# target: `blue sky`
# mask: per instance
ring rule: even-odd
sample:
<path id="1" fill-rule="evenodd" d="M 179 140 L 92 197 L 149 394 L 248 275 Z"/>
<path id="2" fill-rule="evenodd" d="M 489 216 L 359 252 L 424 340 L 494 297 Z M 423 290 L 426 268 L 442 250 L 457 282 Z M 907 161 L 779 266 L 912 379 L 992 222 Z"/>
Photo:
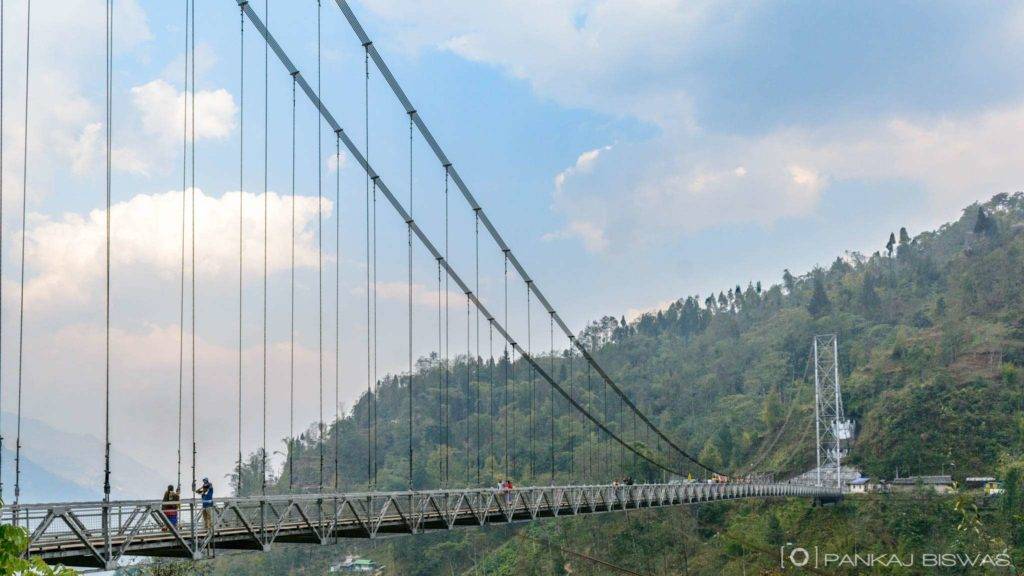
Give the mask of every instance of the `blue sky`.
<path id="1" fill-rule="evenodd" d="M 917 233 L 953 218 L 969 203 L 1021 187 L 1023 9 L 1006 3 L 703 2 L 598 0 L 443 2 L 369 0 L 352 3 L 370 36 L 482 205 L 555 306 L 575 330 L 602 314 L 634 315 L 680 297 L 752 282 L 776 283 L 785 267 L 803 273 L 847 250 L 875 251 L 899 225 Z M 25 409 L 52 424 L 100 431 L 96 400 L 102 380 L 102 46 L 102 2 L 38 0 L 34 9 L 28 192 L 29 207 Z M 175 442 L 178 372 L 184 2 L 115 1 L 114 342 L 115 429 L 139 431 L 122 448 L 166 474 Z M 196 185 L 201 191 L 197 221 L 201 465 L 215 476 L 231 467 L 234 423 L 215 407 L 233 406 L 237 373 L 239 145 L 244 142 L 245 261 L 243 302 L 244 410 L 255 419 L 262 377 L 263 43 L 246 23 L 244 107 L 239 76 L 239 12 L 233 0 L 219 0 L 198 6 Z M 325 263 L 324 381 L 333 400 L 334 269 L 341 264 L 342 402 L 350 404 L 366 383 L 365 181 L 352 162 L 341 162 L 341 257 L 335 254 L 334 139 L 325 127 L 318 156 L 315 112 L 300 93 L 297 108 L 297 421 L 312 422 L 317 415 L 317 163 L 322 160 Z M 270 256 L 269 300 L 270 386 L 275 402 L 288 399 L 291 81 L 271 55 L 269 124 Z M 3 334 L 16 334 L 21 189 L 24 1 L 8 3 L 5 62 Z M 323 101 L 364 150 L 363 49 L 333 2 L 323 3 L 322 56 Z M 405 227 L 384 202 L 378 204 L 379 372 L 403 369 L 406 316 Z M 406 203 L 410 184 L 408 118 L 374 69 L 370 81 L 370 158 L 385 181 Z M 270 0 L 270 27 L 308 80 L 316 79 L 315 4 Z M 413 213 L 437 245 L 443 245 L 443 170 L 418 136 L 413 139 Z M 436 348 L 436 268 L 419 246 L 414 254 L 416 356 Z M 451 260 L 464 278 L 475 279 L 472 212 L 451 188 Z M 481 238 L 481 294 L 494 311 L 503 313 L 501 255 L 486 237 Z M 6 336 L 2 345 L 4 410 L 14 398 L 16 339 Z M 464 299 L 452 295 L 452 354 L 466 350 Z M 511 329 L 524 341 L 524 287 L 512 282 Z M 271 438 L 286 434 L 287 413 L 271 408 Z M 535 348 L 549 346 L 544 319 L 534 323 Z M 254 425 L 242 439 L 246 450 L 256 449 L 260 430 Z M 263 0 L 252 4 L 265 17 Z"/>

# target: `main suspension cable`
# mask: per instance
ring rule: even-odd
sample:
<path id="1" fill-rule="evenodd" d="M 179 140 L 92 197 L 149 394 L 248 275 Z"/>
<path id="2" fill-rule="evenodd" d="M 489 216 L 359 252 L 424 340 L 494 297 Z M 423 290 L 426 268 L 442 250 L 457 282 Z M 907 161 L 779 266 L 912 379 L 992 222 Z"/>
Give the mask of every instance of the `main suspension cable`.
<path id="1" fill-rule="evenodd" d="M 573 408 L 583 413 L 619 444 L 634 449 L 586 410 L 583 406 L 569 397 L 567 392 L 546 372 L 526 350 L 516 344 L 504 327 L 495 323 L 495 327 L 511 346 L 527 362 L 534 373 L 540 376 L 560 394 L 569 401 Z M 366 158 L 348 137 L 328 111 L 323 108 L 323 117 L 340 136 L 349 152 L 366 173 L 370 175 L 397 213 L 404 219 L 408 220 L 408 213 L 372 168 Z M 471 294 L 471 300 L 488 319 L 492 318 L 481 301 L 477 298 L 449 264 L 442 254 L 417 225 L 412 224 L 414 233 L 447 273 L 447 278 L 455 281 L 460 289 Z M 286 69 L 300 83 L 306 96 L 315 102 L 317 98 L 315 93 L 270 34 L 259 22 L 259 18 L 246 3 L 246 13 L 260 31 L 271 42 L 275 52 Z M 652 464 L 673 473 L 679 473 L 644 455 L 640 456 Z M 486 227 L 488 223 L 481 213 L 482 220 Z M 378 57 L 374 49 L 374 58 Z M 368 51 L 373 49 L 368 44 Z M 418 116 L 416 121 L 419 126 Z"/>
<path id="2" fill-rule="evenodd" d="M 413 109 L 412 105 L 377 50 L 372 47 L 372 43 L 346 0 L 335 0 L 355 33 L 364 46 L 369 46 L 368 53 L 389 84 L 396 97 L 407 111 Z M 635 404 L 601 367 L 581 343 L 576 342 L 576 347 L 587 362 L 592 365 L 597 373 L 626 404 L 630 410 L 638 413 L 638 417 L 653 429 L 662 440 L 682 457 L 707 470 L 712 471 L 708 467 L 671 440 L 644 415 Z M 511 251 L 486 214 L 481 209 L 480 218 L 501 250 L 507 250 L 511 262 L 525 282 L 530 282 L 531 289 L 548 312 L 555 314 L 555 321 L 567 336 L 573 335 L 571 331 L 530 278 L 525 269 Z M 470 206 L 474 210 L 481 208 L 457 171 L 419 115 L 416 122 L 421 134 L 430 146 L 441 163 L 449 167 L 452 179 Z"/>

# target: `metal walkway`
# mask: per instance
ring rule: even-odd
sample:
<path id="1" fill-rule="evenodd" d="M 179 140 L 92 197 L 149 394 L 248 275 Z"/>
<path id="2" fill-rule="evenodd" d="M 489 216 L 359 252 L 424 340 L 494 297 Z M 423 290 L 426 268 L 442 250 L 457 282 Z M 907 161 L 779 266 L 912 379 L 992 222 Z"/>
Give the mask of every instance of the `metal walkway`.
<path id="1" fill-rule="evenodd" d="M 669 484 L 527 487 L 501 491 L 495 488 L 268 496 L 218 499 L 208 515 L 212 528 L 206 527 L 198 501 L 182 501 L 178 526 L 173 526 L 164 511 L 165 503 L 158 501 L 127 501 L 25 505 L 0 508 L 0 522 L 24 526 L 32 535 L 28 554 L 50 562 L 73 566 L 113 569 L 125 556 L 175 557 L 197 559 L 211 556 L 218 550 L 267 550 L 275 543 L 331 544 L 342 538 L 373 538 L 383 534 L 414 534 L 463 526 L 475 527 L 557 517 L 679 505 L 741 498 L 796 497 L 835 499 L 842 495 L 834 488 L 789 484 Z"/>

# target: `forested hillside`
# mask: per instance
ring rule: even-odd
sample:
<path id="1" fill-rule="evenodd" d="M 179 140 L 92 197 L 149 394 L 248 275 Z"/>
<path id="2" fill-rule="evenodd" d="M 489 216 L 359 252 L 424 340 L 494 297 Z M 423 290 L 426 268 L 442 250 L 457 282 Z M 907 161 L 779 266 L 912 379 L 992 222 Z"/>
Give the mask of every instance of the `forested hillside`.
<path id="1" fill-rule="evenodd" d="M 959 220 L 914 236 L 902 229 L 878 240 L 879 250 L 869 255 L 847 253 L 825 266 L 801 274 L 784 271 L 778 283 L 746 280 L 717 294 L 685 295 L 666 309 L 629 322 L 611 315 L 594 322 L 578 335 L 593 348 L 600 363 L 657 423 L 708 464 L 738 474 L 770 472 L 783 479 L 813 467 L 813 390 L 809 348 L 814 334 L 838 334 L 846 411 L 859 428 L 848 460 L 872 476 L 951 473 L 957 478 L 972 475 L 1017 476 L 1024 432 L 1024 382 L 1019 373 L 1024 353 L 1024 194 L 999 194 L 986 203 L 967 207 Z M 708 507 L 703 519 L 681 511 L 652 514 L 639 528 L 623 518 L 598 518 L 539 528 L 542 537 L 622 534 L 651 540 L 652 563 L 693 561 L 696 574 L 734 560 L 708 540 L 716 534 L 746 535 L 767 546 L 812 527 L 851 521 L 858 546 L 871 547 L 874 536 L 954 541 L 965 514 L 937 501 L 931 508 L 901 508 L 900 535 L 869 510 L 849 503 L 834 511 L 816 512 L 802 504 Z M 453 431 L 474 434 L 478 418 L 488 440 L 491 426 L 511 410 L 522 426 L 528 416 L 529 372 L 522 363 L 481 363 L 461 357 L 450 366 Z M 490 562 L 496 573 L 523 573 L 519 560 L 501 559 L 508 546 L 517 547 L 516 558 L 539 546 L 535 541 L 509 540 L 513 532 L 495 529 L 473 534 L 420 538 L 404 547 L 384 546 L 387 560 L 402 564 L 403 573 L 455 572 Z M 380 439 L 379 487 L 402 487 L 406 485 L 405 378 L 389 377 L 382 383 L 378 400 Z M 419 405 L 434 407 L 416 412 L 416 485 L 436 486 L 440 453 L 432 447 L 442 431 L 437 421 L 436 396 L 444 367 L 436 357 L 420 360 L 413 383 Z M 340 426 L 341 438 L 363 438 L 343 445 L 342 485 L 366 485 L 365 396 Z M 316 485 L 319 450 L 314 428 L 296 443 L 296 486 Z M 563 353 L 550 361 L 558 378 L 588 399 L 587 373 Z M 569 438 L 593 439 L 574 416 L 556 402 L 558 448 L 567 454 Z M 489 403 L 490 369 L 501 375 L 513 372 L 511 401 Z M 500 429 L 496 441 L 485 440 L 484 483 L 501 476 Z M 999 517 L 1008 544 L 1021 546 L 1013 519 L 1022 512 L 1017 499 Z M 454 441 L 453 476 L 473 473 L 475 456 Z M 242 482 L 243 489 L 257 485 L 258 457 L 254 456 Z M 646 474 L 625 460 L 626 469 L 608 465 L 597 472 Z M 559 475 L 583 465 L 580 458 L 558 460 Z M 524 466 L 517 483 L 549 481 L 544 470 L 530 478 Z M 621 540 L 604 551 L 619 558 L 631 554 Z M 537 420 L 547 423 L 548 395 L 541 392 Z M 521 464 L 529 459 L 522 441 L 512 449 Z M 695 540 L 682 549 L 674 529 Z M 497 550 L 489 556 L 479 551 L 486 540 Z M 287 486 L 287 470 L 277 480 L 277 490 Z M 477 394 L 485 405 L 482 416 L 476 413 Z M 235 571 L 249 561 L 240 559 L 230 562 Z M 588 398 L 601 407 L 597 391 Z M 550 565 L 532 571 L 551 574 Z M 325 444 L 333 448 L 333 429 Z"/>

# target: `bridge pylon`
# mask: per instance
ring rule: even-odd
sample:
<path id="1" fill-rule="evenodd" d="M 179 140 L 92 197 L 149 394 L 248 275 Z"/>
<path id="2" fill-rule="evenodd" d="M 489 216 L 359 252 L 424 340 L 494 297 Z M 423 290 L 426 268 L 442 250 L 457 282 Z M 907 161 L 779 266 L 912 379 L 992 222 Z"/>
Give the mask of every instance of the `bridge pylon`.
<path id="1" fill-rule="evenodd" d="M 816 463 L 816 485 L 822 486 L 829 472 L 834 471 L 836 487 L 842 489 L 842 469 L 841 462 L 846 453 L 848 443 L 853 435 L 853 423 L 844 416 L 838 361 L 838 339 L 835 334 L 815 335 L 813 345 L 815 376 Z"/>

